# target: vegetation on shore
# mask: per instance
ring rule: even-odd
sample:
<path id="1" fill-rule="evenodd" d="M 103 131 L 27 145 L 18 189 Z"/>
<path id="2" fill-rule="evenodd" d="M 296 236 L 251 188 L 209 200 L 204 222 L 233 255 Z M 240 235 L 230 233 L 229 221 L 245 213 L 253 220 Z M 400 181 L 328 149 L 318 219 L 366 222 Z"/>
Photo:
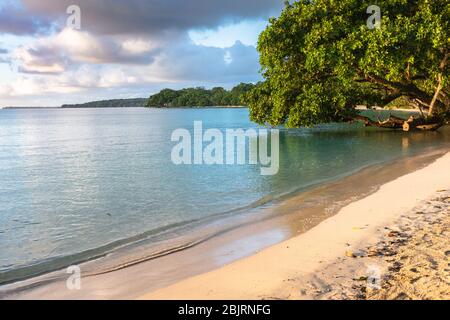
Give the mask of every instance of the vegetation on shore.
<path id="1" fill-rule="evenodd" d="M 254 85 L 252 84 L 241 83 L 230 90 L 227 90 L 221 87 L 217 87 L 210 90 L 201 87 L 193 88 L 188 88 L 179 90 L 165 89 L 149 98 L 146 105 L 148 107 L 170 108 L 171 107 L 197 107 L 220 106 L 241 106 L 244 102 L 242 99 L 243 95 L 253 89 Z"/>
<path id="2" fill-rule="evenodd" d="M 381 11 L 381 24 L 373 29 L 368 27 L 367 20 L 371 16 L 365 12 L 374 2 L 366 0 L 319 0 L 315 1 L 301 0 L 291 4 L 287 3 L 280 17 L 271 20 L 269 25 L 259 38 L 258 47 L 264 80 L 246 95 L 245 100 L 250 107 L 251 119 L 259 124 L 282 125 L 289 127 L 309 126 L 328 122 L 361 120 L 368 126 L 398 128 L 408 131 L 412 129 L 435 129 L 448 121 L 450 113 L 450 5 L 448 0 L 381 0 L 376 3 Z M 357 110 L 357 105 L 378 106 L 396 105 L 399 101 L 420 109 L 419 116 L 405 120 L 393 117 L 382 121 L 361 116 Z"/>
<path id="3" fill-rule="evenodd" d="M 137 98 L 135 99 L 117 99 L 109 100 L 95 101 L 82 104 L 66 104 L 61 106 L 61 108 L 127 108 L 140 107 L 144 107 L 148 99 L 142 98 Z"/>

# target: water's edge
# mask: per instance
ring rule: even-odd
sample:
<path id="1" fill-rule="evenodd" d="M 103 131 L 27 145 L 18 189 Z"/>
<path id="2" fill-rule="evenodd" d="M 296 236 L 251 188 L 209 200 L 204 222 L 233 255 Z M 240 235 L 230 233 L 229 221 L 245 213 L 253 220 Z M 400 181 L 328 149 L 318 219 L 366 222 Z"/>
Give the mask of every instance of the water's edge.
<path id="1" fill-rule="evenodd" d="M 275 199 L 259 202 L 249 207 L 203 219 L 191 221 L 185 224 L 175 226 L 182 235 L 179 239 L 167 241 L 164 237 L 165 230 L 160 230 L 158 235 L 140 235 L 132 238 L 119 240 L 103 248 L 104 252 L 95 254 L 85 258 L 73 257 L 67 261 L 63 256 L 60 266 L 50 262 L 54 267 L 50 270 L 41 269 L 27 275 L 28 270 L 23 270 L 10 275 L 10 279 L 3 282 L 0 288 L 0 297 L 38 287 L 58 280 L 65 276 L 63 269 L 70 265 L 88 263 L 88 272 L 83 275 L 87 277 L 92 277 L 124 269 L 141 263 L 188 250 L 239 228 L 258 223 L 272 223 L 271 220 L 282 218 L 285 215 L 290 217 L 297 206 L 289 202 L 302 201 L 301 197 L 305 197 L 326 192 L 333 188 L 335 184 L 341 183 L 347 179 L 357 179 L 374 173 L 383 168 L 388 171 L 391 166 L 400 166 L 409 161 L 411 165 L 405 165 L 405 172 L 399 171 L 390 172 L 384 177 L 380 177 L 378 181 L 367 182 L 367 190 L 359 193 L 353 190 L 359 199 L 376 191 L 380 185 L 409 172 L 417 170 L 427 165 L 448 151 L 448 148 L 439 148 L 412 156 L 403 156 L 387 162 L 377 163 L 366 166 L 340 176 L 322 181 L 310 186 L 281 195 Z M 334 214 L 347 203 L 358 200 L 353 196 L 339 199 L 339 205 L 335 206 L 325 214 L 314 217 L 313 222 L 306 226 L 302 226 L 304 232 Z M 251 210 L 268 211 L 257 219 L 252 214 Z M 169 242 L 164 246 L 157 246 L 158 242 L 165 242 Z M 296 234 L 291 234 L 282 240 L 286 240 Z M 293 217 L 298 225 L 299 216 Z M 156 236 L 161 236 L 155 243 Z"/>

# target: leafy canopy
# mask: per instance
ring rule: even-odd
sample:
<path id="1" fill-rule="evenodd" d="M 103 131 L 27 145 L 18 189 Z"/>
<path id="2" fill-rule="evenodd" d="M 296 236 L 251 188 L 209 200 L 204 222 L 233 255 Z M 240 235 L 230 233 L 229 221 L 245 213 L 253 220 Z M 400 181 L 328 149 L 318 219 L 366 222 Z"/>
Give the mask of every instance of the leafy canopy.
<path id="1" fill-rule="evenodd" d="M 321 123 L 346 120 L 356 115 L 356 105 L 383 106 L 401 97 L 430 111 L 433 116 L 449 112 L 450 87 L 449 82 L 450 16 L 450 0 L 301 0 L 291 4 L 287 3 L 280 17 L 271 20 L 269 25 L 259 38 L 258 48 L 264 81 L 258 84 L 245 98 L 250 107 L 251 119 L 261 124 L 278 125 L 284 124 L 289 127 L 310 126 Z M 367 25 L 367 8 L 371 5 L 378 5 L 381 10 L 381 28 L 369 29 Z"/>

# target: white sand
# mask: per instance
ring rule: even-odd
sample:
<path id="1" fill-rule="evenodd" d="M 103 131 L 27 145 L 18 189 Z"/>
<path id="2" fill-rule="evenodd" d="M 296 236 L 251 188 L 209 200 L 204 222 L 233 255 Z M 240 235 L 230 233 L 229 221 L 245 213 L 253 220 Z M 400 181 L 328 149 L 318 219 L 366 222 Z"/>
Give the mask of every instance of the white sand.
<path id="1" fill-rule="evenodd" d="M 428 166 L 399 178 L 382 186 L 379 191 L 342 209 L 338 214 L 330 218 L 304 234 L 269 248 L 251 257 L 237 261 L 220 269 L 188 279 L 161 290 L 146 295 L 141 299 L 262 299 L 281 298 L 298 299 L 302 298 L 301 289 L 296 285 L 294 280 L 310 277 L 326 265 L 331 265 L 346 255 L 347 251 L 374 238 L 380 228 L 390 224 L 406 212 L 411 210 L 421 201 L 430 197 L 439 190 L 450 188 L 450 152 Z"/>

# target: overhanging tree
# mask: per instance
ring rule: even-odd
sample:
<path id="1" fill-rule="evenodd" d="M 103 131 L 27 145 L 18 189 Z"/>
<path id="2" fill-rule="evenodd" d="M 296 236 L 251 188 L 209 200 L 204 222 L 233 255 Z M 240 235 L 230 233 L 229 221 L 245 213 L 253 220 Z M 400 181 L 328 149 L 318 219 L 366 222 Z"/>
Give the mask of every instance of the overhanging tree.
<path id="1" fill-rule="evenodd" d="M 258 48 L 264 81 L 258 84 L 245 98 L 250 107 L 251 120 L 261 124 L 284 125 L 291 127 L 307 126 L 334 121 L 362 120 L 369 126 L 410 129 L 436 129 L 448 119 L 450 108 L 449 63 L 450 57 L 450 0 L 302 0 L 291 4 L 287 3 L 280 17 L 271 20 L 269 25 L 259 38 Z M 381 121 L 361 116 L 356 109 L 357 105 L 384 106 L 400 99 L 422 110 L 421 116 L 407 120 L 394 117 Z M 372 29 L 367 27 L 367 9 L 372 4 L 381 8 L 381 27 Z"/>

